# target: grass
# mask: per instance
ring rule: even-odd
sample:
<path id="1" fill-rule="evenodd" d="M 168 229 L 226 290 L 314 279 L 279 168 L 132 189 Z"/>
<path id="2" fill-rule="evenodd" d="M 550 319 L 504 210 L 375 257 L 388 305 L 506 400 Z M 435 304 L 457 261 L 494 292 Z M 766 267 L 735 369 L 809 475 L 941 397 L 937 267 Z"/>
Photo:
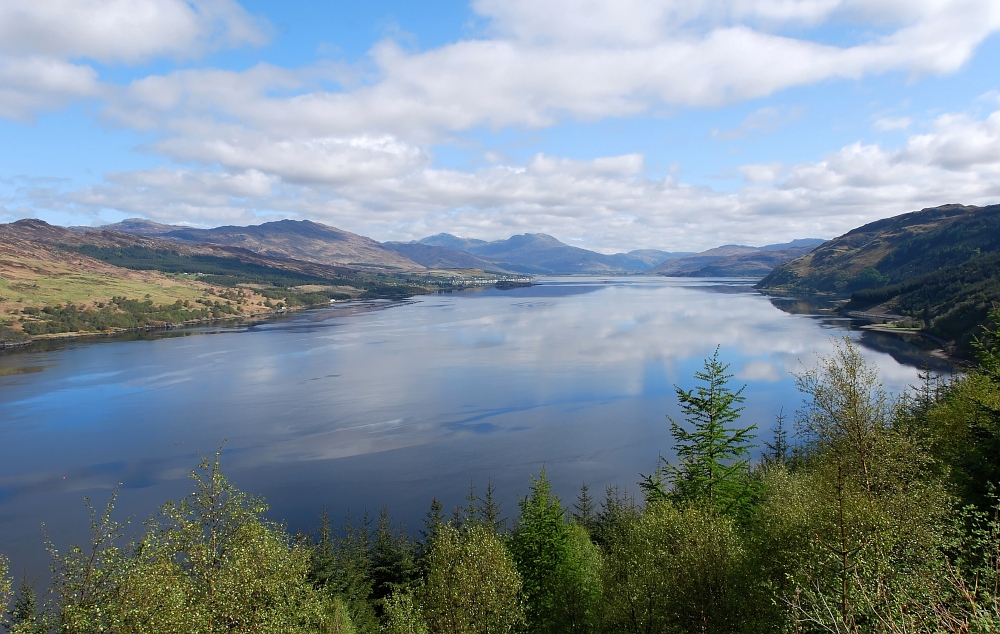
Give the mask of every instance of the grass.
<path id="1" fill-rule="evenodd" d="M 98 305 L 108 305 L 114 297 L 146 301 L 155 306 L 164 306 L 187 302 L 196 309 L 203 306 L 197 301 L 206 298 L 226 301 L 224 296 L 235 292 L 231 289 L 216 288 L 186 276 L 165 274 L 153 271 L 133 271 L 105 265 L 88 259 L 82 260 L 72 257 L 32 257 L 8 253 L 0 257 L 0 328 L 6 338 L 15 340 L 22 335 L 10 330 L 20 331 L 25 309 L 37 311 L 46 307 L 74 305 L 76 310 L 95 310 Z M 246 301 L 239 307 L 239 312 L 261 312 L 266 310 L 264 303 L 266 299 L 250 289 L 245 289 Z"/>

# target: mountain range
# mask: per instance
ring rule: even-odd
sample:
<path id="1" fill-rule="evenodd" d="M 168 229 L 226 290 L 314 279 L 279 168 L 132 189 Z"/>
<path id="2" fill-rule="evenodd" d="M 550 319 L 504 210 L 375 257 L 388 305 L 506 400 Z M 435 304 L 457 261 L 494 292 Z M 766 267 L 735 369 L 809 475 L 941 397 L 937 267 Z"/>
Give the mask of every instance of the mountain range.
<path id="1" fill-rule="evenodd" d="M 565 274 L 584 273 L 609 274 L 648 273 L 677 276 L 716 276 L 759 277 L 765 275 L 777 264 L 802 255 L 824 241 L 819 239 L 804 239 L 785 244 L 756 247 L 729 245 L 700 253 L 686 252 L 670 252 L 652 249 L 646 249 L 607 255 L 568 245 L 547 234 L 528 234 L 516 235 L 505 240 L 487 241 L 462 238 L 444 232 L 413 243 L 385 243 L 391 249 L 411 249 L 418 244 L 469 254 L 488 261 L 505 270 L 536 274 Z"/>
<path id="2" fill-rule="evenodd" d="M 667 258 L 685 255 L 654 250 L 646 250 L 608 255 L 568 245 L 549 235 L 540 233 L 516 235 L 504 240 L 488 241 L 461 238 L 447 233 L 428 237 L 413 243 L 385 243 L 388 248 L 410 250 L 415 245 L 463 253 L 477 257 L 505 270 L 528 274 L 618 274 L 646 272 Z"/>
<path id="3" fill-rule="evenodd" d="M 82 231 L 109 231 L 153 237 L 189 244 L 212 244 L 239 248 L 262 255 L 327 265 L 339 265 L 359 269 L 377 268 L 403 270 L 422 270 L 424 267 L 368 238 L 309 220 L 298 221 L 284 220 L 248 226 L 224 226 L 211 229 L 203 229 L 166 225 L 140 219 L 129 219 L 119 223 L 93 228 L 76 227 Z"/>
<path id="4" fill-rule="evenodd" d="M 225 226 L 212 229 L 200 229 L 162 224 L 140 219 L 130 219 L 96 228 L 76 227 L 79 232 L 107 231 L 138 235 L 192 245 L 215 245 L 241 249 L 269 257 L 348 267 L 353 269 L 417 272 L 429 269 L 475 269 L 498 273 L 547 274 L 626 274 L 653 273 L 665 275 L 761 277 L 777 264 L 799 256 L 823 241 L 816 239 L 797 240 L 789 244 L 754 247 L 729 245 L 698 254 L 647 249 L 608 255 L 568 245 L 547 234 L 527 233 L 493 241 L 463 238 L 444 233 L 411 242 L 388 242 L 384 243 L 315 222 L 285 220 L 252 226 Z"/>
<path id="5" fill-rule="evenodd" d="M 830 293 L 849 297 L 846 309 L 884 316 L 884 320 L 966 344 L 979 332 L 991 309 L 1000 306 L 1000 205 L 981 207 L 946 204 L 870 223 L 832 240 L 804 239 L 761 247 L 726 245 L 697 253 L 648 249 L 608 255 L 568 245 L 547 234 L 527 233 L 493 241 L 463 238 L 444 233 L 411 242 L 380 242 L 316 222 L 284 220 L 245 227 L 233 226 L 199 229 L 132 219 L 101 227 L 57 227 L 38 220 L 24 220 L 0 226 L 0 303 L 9 314 L 22 299 L 33 304 L 67 302 L 65 287 L 76 285 L 75 296 L 88 298 L 102 284 L 106 295 L 122 294 L 128 289 L 165 300 L 197 299 L 207 292 L 205 284 L 254 289 L 253 306 L 264 306 L 265 300 L 278 299 L 289 305 L 344 297 L 399 296 L 423 291 L 455 275 L 478 275 L 477 271 L 527 274 L 650 274 L 670 276 L 763 277 L 756 287 L 767 292 Z M 198 275 L 164 277 L 159 273 L 194 273 Z M 439 271 L 464 270 L 442 278 Z"/>

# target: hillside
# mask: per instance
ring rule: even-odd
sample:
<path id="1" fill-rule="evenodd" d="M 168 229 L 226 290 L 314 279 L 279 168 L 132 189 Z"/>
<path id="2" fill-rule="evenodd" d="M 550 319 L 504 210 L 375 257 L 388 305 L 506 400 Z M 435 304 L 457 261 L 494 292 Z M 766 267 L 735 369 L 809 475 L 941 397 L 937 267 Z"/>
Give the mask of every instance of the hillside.
<path id="1" fill-rule="evenodd" d="M 108 255 L 119 260 L 112 263 L 126 268 L 160 270 L 157 266 L 144 266 L 141 262 L 125 263 L 123 253 L 128 252 L 141 259 L 140 252 L 169 252 L 182 258 L 213 258 L 230 259 L 252 266 L 276 269 L 302 276 L 328 279 L 333 278 L 349 278 L 359 273 L 350 267 L 326 265 L 280 257 L 272 257 L 241 248 L 210 244 L 187 244 L 161 238 L 115 231 L 106 228 L 120 224 L 84 230 L 55 226 L 39 220 L 29 219 L 0 226 L 0 235 L 25 241 L 78 250 L 92 248 L 107 250 L 124 250 L 118 256 Z M 166 269 L 172 273 L 180 270 Z M 97 252 L 89 252 L 92 257 Z"/>
<path id="2" fill-rule="evenodd" d="M 155 237 L 190 244 L 212 244 L 236 247 L 270 257 L 292 259 L 326 265 L 346 266 L 357 269 L 382 269 L 406 271 L 419 271 L 426 268 L 369 238 L 307 220 L 300 221 L 284 220 L 249 226 L 226 226 L 209 229 L 167 226 L 136 219 L 130 219 L 120 223 L 104 226 L 97 229 Z"/>
<path id="3" fill-rule="evenodd" d="M 686 277 L 762 277 L 768 274 L 778 265 L 806 254 L 824 242 L 819 239 L 800 239 L 789 243 L 767 245 L 763 247 L 753 247 L 742 245 L 726 245 L 702 252 L 666 260 L 651 270 L 651 274 Z"/>
<path id="4" fill-rule="evenodd" d="M 903 282 L 948 266 L 959 265 L 983 254 L 1000 250 L 1000 205 L 981 207 L 946 205 L 905 214 L 867 224 L 830 241 L 808 254 L 778 267 L 758 285 L 759 289 L 843 293 Z"/>
<path id="5" fill-rule="evenodd" d="M 0 226 L 0 347 L 32 337 L 60 336 L 69 333 L 156 327 L 188 321 L 265 313 L 288 307 L 328 304 L 331 299 L 404 297 L 436 287 L 436 282 L 423 274 L 412 280 L 404 276 L 378 275 L 350 268 L 264 255 L 242 248 L 210 244 L 187 244 L 165 239 L 106 230 L 73 230 L 29 219 Z"/>
<path id="6" fill-rule="evenodd" d="M 125 269 L 79 253 L 21 237 L 16 226 L 0 224 L 0 348 L 35 337 L 67 332 L 131 328 L 200 319 L 270 312 L 267 298 L 249 288 L 232 293 L 223 287 L 196 279 L 167 275 L 158 271 Z"/>
<path id="7" fill-rule="evenodd" d="M 946 205 L 905 214 L 868 224 L 832 240 L 811 253 L 778 267 L 758 284 L 757 288 L 770 291 L 820 292 L 852 294 L 846 309 L 897 317 L 900 325 L 920 328 L 931 334 L 966 345 L 985 322 L 990 308 L 1000 304 L 1000 205 L 982 207 Z"/>

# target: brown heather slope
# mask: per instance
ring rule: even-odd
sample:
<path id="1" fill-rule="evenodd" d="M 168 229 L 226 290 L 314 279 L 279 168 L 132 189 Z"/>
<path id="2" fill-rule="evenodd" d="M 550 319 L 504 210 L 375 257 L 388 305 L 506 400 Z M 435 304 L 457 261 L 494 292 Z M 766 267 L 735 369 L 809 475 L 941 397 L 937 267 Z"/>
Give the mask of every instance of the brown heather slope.
<path id="1" fill-rule="evenodd" d="M 241 248 L 268 257 L 292 259 L 326 265 L 339 265 L 361 270 L 384 269 L 403 271 L 424 271 L 425 267 L 369 238 L 307 220 L 299 221 L 285 220 L 248 226 L 226 226 L 209 229 L 174 227 L 133 219 L 96 229 L 151 236 L 189 244 L 213 244 Z"/>
<path id="2" fill-rule="evenodd" d="M 346 266 L 327 265 L 279 257 L 272 257 L 241 248 L 212 244 L 187 244 L 161 238 L 127 233 L 101 228 L 83 230 L 73 230 L 49 224 L 41 220 L 29 219 L 0 226 L 0 240 L 16 238 L 27 241 L 55 246 L 79 247 L 86 245 L 109 248 L 141 247 L 145 249 L 175 251 L 186 256 L 202 255 L 224 258 L 233 258 L 245 263 L 260 265 L 323 278 L 351 277 L 356 274 L 356 270 Z"/>
<path id="3" fill-rule="evenodd" d="M 81 309 L 91 309 L 99 303 L 108 303 L 114 296 L 141 300 L 147 299 L 158 305 L 181 301 L 196 302 L 200 299 L 224 293 L 226 289 L 179 276 L 172 276 L 153 271 L 139 271 L 120 268 L 82 255 L 46 244 L 17 237 L 8 230 L 10 225 L 0 225 L 0 328 L 20 329 L 19 316 L 27 309 L 70 303 Z M 244 293 L 248 300 L 239 309 L 240 314 L 252 314 L 268 311 L 262 304 L 266 299 L 247 289 Z"/>

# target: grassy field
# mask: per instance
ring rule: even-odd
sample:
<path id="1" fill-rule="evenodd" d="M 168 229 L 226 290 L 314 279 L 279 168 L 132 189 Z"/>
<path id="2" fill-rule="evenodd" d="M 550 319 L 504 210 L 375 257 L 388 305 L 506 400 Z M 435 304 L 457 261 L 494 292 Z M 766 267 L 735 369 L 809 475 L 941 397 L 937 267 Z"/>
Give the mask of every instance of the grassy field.
<path id="1" fill-rule="evenodd" d="M 71 303 L 80 309 L 93 309 L 106 304 L 115 296 L 150 301 L 155 305 L 169 305 L 179 301 L 193 303 L 206 298 L 217 299 L 234 291 L 203 283 L 188 276 L 170 275 L 152 271 L 132 271 L 113 266 L 88 258 L 56 249 L 35 249 L 30 251 L 13 244 L 0 245 L 0 328 L 21 330 L 21 321 L 26 309 L 30 310 Z M 244 289 L 246 297 L 237 308 L 241 314 L 250 314 L 267 311 L 266 298 L 249 289 Z"/>

